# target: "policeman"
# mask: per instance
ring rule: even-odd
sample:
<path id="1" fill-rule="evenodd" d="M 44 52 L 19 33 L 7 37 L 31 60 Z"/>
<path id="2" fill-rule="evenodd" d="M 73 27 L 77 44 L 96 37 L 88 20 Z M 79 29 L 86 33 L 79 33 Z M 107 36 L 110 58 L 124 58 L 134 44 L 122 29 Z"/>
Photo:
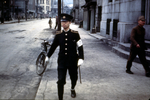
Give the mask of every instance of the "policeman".
<path id="1" fill-rule="evenodd" d="M 49 59 L 54 52 L 57 47 L 59 46 L 58 63 L 58 69 L 57 67 L 58 73 L 58 82 L 57 80 L 58 94 L 59 100 L 63 100 L 64 86 L 66 82 L 66 73 L 68 69 L 68 71 L 70 76 L 71 82 L 71 97 L 73 98 L 77 97 L 76 96 L 75 88 L 78 77 L 78 71 L 77 73 L 78 66 L 79 66 L 83 63 L 84 57 L 83 46 L 82 41 L 78 32 L 71 29 L 70 28 L 71 20 L 74 18 L 70 15 L 62 13 L 61 16 L 61 25 L 63 28 L 63 30 L 61 32 L 57 33 L 54 39 L 50 49 L 45 60 L 47 63 L 49 60 Z"/>

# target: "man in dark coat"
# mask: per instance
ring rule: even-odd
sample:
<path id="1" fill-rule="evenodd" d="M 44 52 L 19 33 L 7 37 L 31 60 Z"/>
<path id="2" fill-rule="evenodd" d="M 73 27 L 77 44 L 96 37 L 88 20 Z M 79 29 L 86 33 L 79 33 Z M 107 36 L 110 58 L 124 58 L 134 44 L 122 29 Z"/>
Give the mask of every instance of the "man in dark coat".
<path id="1" fill-rule="evenodd" d="M 56 16 L 56 24 L 54 29 L 56 29 L 56 28 L 58 25 L 58 16 Z"/>
<path id="2" fill-rule="evenodd" d="M 52 27 L 52 23 L 51 16 L 48 23 L 51 30 Z"/>
<path id="3" fill-rule="evenodd" d="M 146 62 L 145 51 L 147 48 L 146 49 L 145 38 L 145 29 L 143 27 L 145 24 L 145 20 L 144 16 L 140 16 L 138 20 L 138 25 L 132 29 L 131 35 L 130 39 L 131 37 L 131 43 L 132 41 L 130 48 L 130 55 L 127 62 L 126 69 L 127 67 L 126 73 L 133 74 L 132 70 L 131 72 L 132 61 L 135 59 L 136 55 L 138 55 L 143 66 L 145 70 L 145 75 L 148 77 L 150 77 L 150 70 L 147 60 Z"/>
<path id="4" fill-rule="evenodd" d="M 58 89 L 58 94 L 59 100 L 63 100 L 64 84 L 65 86 L 66 80 L 66 73 L 68 69 L 71 81 L 71 97 L 73 98 L 77 97 L 76 96 L 75 88 L 78 77 L 78 66 L 80 66 L 83 62 L 84 57 L 83 46 L 80 36 L 78 32 L 71 29 L 69 27 L 71 23 L 71 20 L 73 17 L 67 14 L 61 14 L 61 24 L 64 30 L 59 33 L 57 33 L 54 39 L 50 49 L 45 60 L 47 62 L 55 50 L 59 45 L 60 49 L 59 47 L 58 62 L 58 79 L 57 83 Z"/>

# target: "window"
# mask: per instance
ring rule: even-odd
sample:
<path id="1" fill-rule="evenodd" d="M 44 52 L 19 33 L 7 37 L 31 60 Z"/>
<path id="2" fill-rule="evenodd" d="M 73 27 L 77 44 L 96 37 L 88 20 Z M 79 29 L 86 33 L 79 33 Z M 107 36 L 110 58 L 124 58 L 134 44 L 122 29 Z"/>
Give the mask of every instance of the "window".
<path id="1" fill-rule="evenodd" d="M 113 37 L 116 37 L 117 39 L 117 27 L 119 20 L 117 19 L 113 19 Z"/>
<path id="2" fill-rule="evenodd" d="M 49 11 L 49 6 L 46 6 L 46 11 Z"/>
<path id="3" fill-rule="evenodd" d="M 41 9 L 44 10 L 44 6 L 41 6 Z"/>
<path id="4" fill-rule="evenodd" d="M 146 21 L 147 22 L 145 23 L 150 25 L 150 0 L 142 0 L 142 7 L 141 12 L 143 16 L 145 16 Z"/>
<path id="5" fill-rule="evenodd" d="M 106 31 L 106 35 L 107 33 L 109 36 L 110 30 L 110 25 L 111 19 L 107 19 Z"/>
<path id="6" fill-rule="evenodd" d="M 109 2 L 112 2 L 112 0 L 109 0 Z"/>
<path id="7" fill-rule="evenodd" d="M 43 4 L 44 4 L 44 0 L 40 0 L 40 3 Z"/>
<path id="8" fill-rule="evenodd" d="M 57 1 L 54 1 L 54 5 L 57 5 Z"/>
<path id="9" fill-rule="evenodd" d="M 46 0 L 46 4 L 49 5 L 49 0 Z"/>
<path id="10" fill-rule="evenodd" d="M 146 0 L 145 5 L 145 13 L 146 11 L 145 16 L 146 20 L 146 24 L 149 24 L 150 26 L 150 0 Z"/>

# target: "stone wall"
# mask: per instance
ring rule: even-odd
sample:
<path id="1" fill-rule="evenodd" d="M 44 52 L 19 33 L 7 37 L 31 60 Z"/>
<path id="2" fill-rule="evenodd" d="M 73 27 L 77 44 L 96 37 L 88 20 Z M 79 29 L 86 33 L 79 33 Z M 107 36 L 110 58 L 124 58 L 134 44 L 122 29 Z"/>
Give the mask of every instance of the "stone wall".
<path id="1" fill-rule="evenodd" d="M 73 3 L 74 9 L 75 10 L 73 16 L 74 14 L 75 23 L 78 24 L 79 24 L 80 21 L 83 20 L 83 9 L 80 7 L 83 6 L 85 4 L 85 0 L 75 0 L 73 1 L 74 5 Z"/>
<path id="2" fill-rule="evenodd" d="M 129 39 L 131 32 L 132 28 L 136 26 L 137 25 L 138 17 L 141 16 L 142 12 L 141 10 L 142 8 L 142 0 L 123 0 L 115 1 L 117 0 L 112 0 L 112 2 L 110 2 L 107 0 L 103 0 L 102 5 L 102 18 L 101 25 L 100 34 L 106 37 L 114 40 L 120 42 L 130 42 L 130 39 Z M 113 37 L 114 19 L 118 20 L 117 29 L 117 37 Z M 111 19 L 110 26 L 110 31 L 108 35 L 106 33 L 107 19 Z M 150 25 L 145 25 L 146 31 L 146 38 L 149 39 L 150 39 L 150 33 L 148 33 L 150 30 Z"/>

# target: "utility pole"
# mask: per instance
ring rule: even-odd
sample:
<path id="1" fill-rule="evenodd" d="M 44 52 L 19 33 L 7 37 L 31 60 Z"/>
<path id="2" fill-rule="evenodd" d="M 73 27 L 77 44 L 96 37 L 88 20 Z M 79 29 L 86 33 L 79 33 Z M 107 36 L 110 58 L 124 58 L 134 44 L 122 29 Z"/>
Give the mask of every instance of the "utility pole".
<path id="1" fill-rule="evenodd" d="M 37 1 L 37 6 L 36 11 L 37 9 L 37 16 L 36 16 L 38 20 L 38 9 L 39 11 L 38 4 L 38 0 Z"/>
<path id="2" fill-rule="evenodd" d="M 25 16 L 27 22 L 27 17 L 28 5 L 28 0 L 25 0 Z"/>
<path id="3" fill-rule="evenodd" d="M 61 12 L 61 0 L 58 0 L 58 31 L 61 31 L 61 21 L 60 23 L 61 16 L 60 18 Z"/>

